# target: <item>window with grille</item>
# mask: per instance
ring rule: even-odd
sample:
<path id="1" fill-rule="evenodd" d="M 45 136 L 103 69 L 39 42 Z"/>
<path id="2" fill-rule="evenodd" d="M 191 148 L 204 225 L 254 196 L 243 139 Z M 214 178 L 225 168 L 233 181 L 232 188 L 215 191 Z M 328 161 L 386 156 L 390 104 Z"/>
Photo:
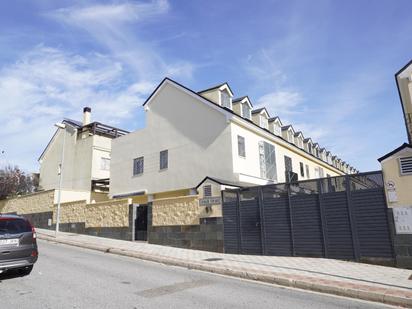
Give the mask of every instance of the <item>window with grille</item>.
<path id="1" fill-rule="evenodd" d="M 399 159 L 400 165 L 400 169 L 401 175 L 412 175 L 412 157 L 405 157 Z"/>
<path id="2" fill-rule="evenodd" d="M 245 150 L 245 138 L 239 135 L 238 136 L 238 155 L 242 157 L 246 157 Z"/>
<path id="3" fill-rule="evenodd" d="M 133 161 L 133 175 L 139 175 L 143 173 L 144 169 L 144 157 L 138 157 L 140 158 L 135 158 Z"/>
<path id="4" fill-rule="evenodd" d="M 167 169 L 168 167 L 168 150 L 165 150 L 160 152 L 160 170 Z"/>
<path id="5" fill-rule="evenodd" d="M 221 91 L 221 105 L 226 108 L 231 109 L 231 99 L 229 94 L 225 91 Z"/>
<path id="6" fill-rule="evenodd" d="M 279 136 L 280 134 L 281 136 L 281 128 L 279 124 L 278 123 L 274 123 L 274 134 Z"/>
<path id="7" fill-rule="evenodd" d="M 251 114 L 250 109 L 247 103 L 242 103 L 242 116 L 245 118 L 249 119 L 251 118 Z"/>
<path id="8" fill-rule="evenodd" d="M 203 188 L 203 196 L 206 197 L 211 197 L 212 195 L 212 190 L 211 185 L 205 185 Z"/>
<path id="9" fill-rule="evenodd" d="M 261 178 L 270 179 L 276 181 L 277 179 L 276 159 L 275 146 L 266 142 L 260 140 L 259 145 L 259 154 L 260 168 L 260 172 Z"/>

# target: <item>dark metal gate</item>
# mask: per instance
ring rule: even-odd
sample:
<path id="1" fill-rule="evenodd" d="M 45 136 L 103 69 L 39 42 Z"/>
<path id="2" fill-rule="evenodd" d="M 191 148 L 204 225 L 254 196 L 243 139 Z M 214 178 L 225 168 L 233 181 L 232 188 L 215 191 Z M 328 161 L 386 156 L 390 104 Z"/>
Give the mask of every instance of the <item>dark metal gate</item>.
<path id="1" fill-rule="evenodd" d="M 387 214 L 387 209 L 383 187 L 383 180 L 381 171 L 360 174 L 332 177 L 287 184 L 280 184 L 223 191 L 224 248 L 226 253 L 233 253 L 263 255 L 322 257 L 339 259 L 356 260 L 373 258 L 380 259 L 393 259 L 393 252 Z"/>
<path id="2" fill-rule="evenodd" d="M 148 209 L 147 205 L 140 205 L 136 208 L 135 229 L 135 240 L 147 241 L 147 233 L 148 221 L 147 223 L 148 215 Z"/>

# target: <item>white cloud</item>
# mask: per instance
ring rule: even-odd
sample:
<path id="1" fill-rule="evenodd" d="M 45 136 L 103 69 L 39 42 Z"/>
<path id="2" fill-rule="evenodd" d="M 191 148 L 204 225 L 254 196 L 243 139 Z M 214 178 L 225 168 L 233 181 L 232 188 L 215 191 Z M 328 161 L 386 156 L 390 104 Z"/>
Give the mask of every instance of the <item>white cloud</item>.
<path id="1" fill-rule="evenodd" d="M 93 53 L 83 56 L 65 52 L 61 50 L 39 45 L 25 55 L 15 63 L 4 67 L 0 71 L 0 97 L 2 101 L 0 105 L 0 121 L 3 127 L 0 136 L 1 142 L 7 153 L 0 160 L 6 160 L 16 163 L 25 168 L 33 170 L 36 165 L 35 160 L 47 143 L 53 132 L 53 123 L 61 120 L 65 117 L 80 119 L 83 106 L 92 106 L 92 116 L 94 120 L 122 127 L 124 123 L 131 123 L 140 105 L 154 88 L 154 84 L 146 81 L 134 82 L 127 82 L 127 78 L 130 74 L 121 63 L 108 56 Z"/>
<path id="2" fill-rule="evenodd" d="M 129 65 L 139 79 L 152 80 L 159 80 L 167 75 L 188 79 L 192 78 L 193 71 L 196 67 L 191 62 L 180 60 L 166 60 L 154 43 L 146 39 L 142 39 L 139 33 L 147 23 L 166 18 L 170 8 L 168 1 L 164 0 L 146 2 L 130 2 L 111 4 L 101 4 L 86 6 L 75 6 L 67 8 L 59 9 L 48 14 L 52 18 L 59 22 L 69 26 L 74 30 L 79 30 L 87 33 L 98 43 L 109 51 L 111 55 L 123 63 Z"/>
<path id="3" fill-rule="evenodd" d="M 140 2 L 130 3 L 130 2 L 114 4 L 98 4 L 90 6 L 64 8 L 56 10 L 54 14 L 69 21 L 80 23 L 94 21 L 99 23 L 128 22 L 139 21 L 151 18 L 157 15 L 165 13 L 169 10 L 169 3 L 165 0 L 156 0 L 158 1 L 144 2 L 146 3 Z"/>
<path id="4" fill-rule="evenodd" d="M 269 112 L 271 116 L 280 115 L 287 115 L 299 112 L 299 105 L 302 101 L 302 97 L 300 93 L 292 91 L 280 90 L 281 91 L 276 91 L 268 93 L 260 97 L 257 101 L 257 107 L 266 107 Z"/>

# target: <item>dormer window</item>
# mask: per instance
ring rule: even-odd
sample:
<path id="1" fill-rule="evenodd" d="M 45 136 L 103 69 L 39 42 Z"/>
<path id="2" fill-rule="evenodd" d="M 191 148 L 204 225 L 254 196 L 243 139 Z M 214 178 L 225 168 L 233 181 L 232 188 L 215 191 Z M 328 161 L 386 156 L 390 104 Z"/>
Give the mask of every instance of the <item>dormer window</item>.
<path id="1" fill-rule="evenodd" d="M 227 91 L 223 90 L 220 92 L 221 96 L 221 106 L 224 107 L 229 108 L 227 109 L 232 109 L 232 106 L 231 97 Z"/>
<path id="2" fill-rule="evenodd" d="M 242 117 L 249 119 L 251 119 L 251 111 L 249 105 L 245 102 L 246 103 L 242 103 Z"/>
<path id="3" fill-rule="evenodd" d="M 274 123 L 274 134 L 279 136 L 280 134 L 281 136 L 281 127 L 278 123 Z"/>
<path id="4" fill-rule="evenodd" d="M 260 115 L 260 126 L 265 129 L 268 129 L 268 122 L 267 118 L 264 115 Z"/>
<path id="5" fill-rule="evenodd" d="M 289 129 L 287 133 L 288 141 L 291 143 L 293 143 L 293 132 L 290 130 Z"/>

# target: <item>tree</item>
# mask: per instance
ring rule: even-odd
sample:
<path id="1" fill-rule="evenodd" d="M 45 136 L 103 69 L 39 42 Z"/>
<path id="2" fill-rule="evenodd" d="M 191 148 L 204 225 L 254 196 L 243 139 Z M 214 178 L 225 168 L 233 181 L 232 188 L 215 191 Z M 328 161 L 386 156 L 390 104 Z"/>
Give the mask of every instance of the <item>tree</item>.
<path id="1" fill-rule="evenodd" d="M 16 166 L 13 167 L 9 165 L 2 169 L 0 169 L 0 199 L 5 199 L 5 198 L 23 194 L 31 193 L 35 191 L 37 187 L 35 177 L 31 175 L 28 175 Z"/>

